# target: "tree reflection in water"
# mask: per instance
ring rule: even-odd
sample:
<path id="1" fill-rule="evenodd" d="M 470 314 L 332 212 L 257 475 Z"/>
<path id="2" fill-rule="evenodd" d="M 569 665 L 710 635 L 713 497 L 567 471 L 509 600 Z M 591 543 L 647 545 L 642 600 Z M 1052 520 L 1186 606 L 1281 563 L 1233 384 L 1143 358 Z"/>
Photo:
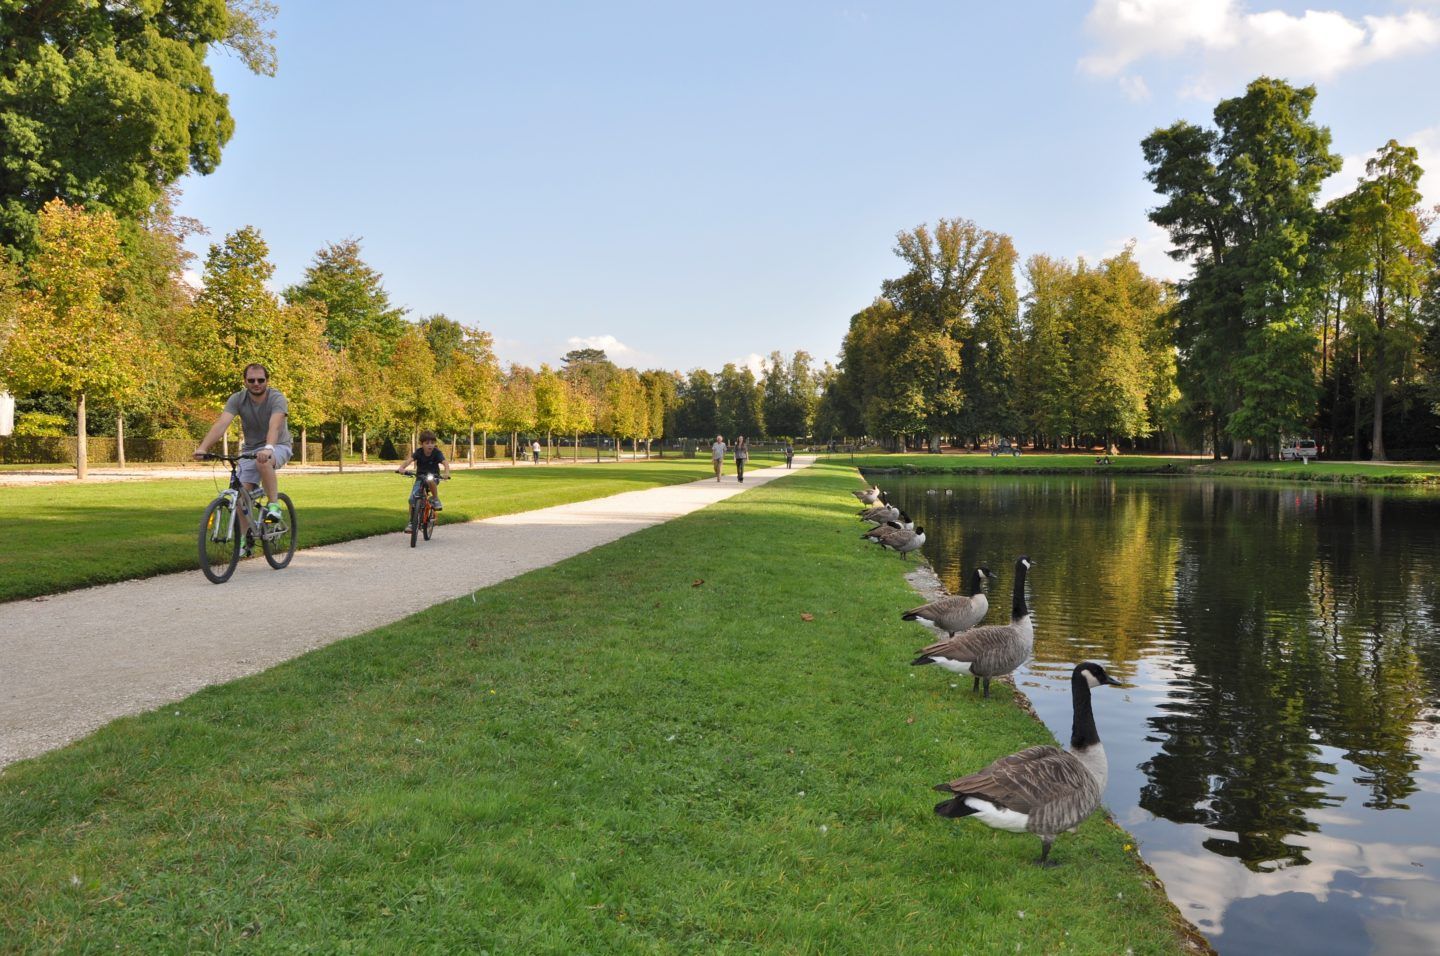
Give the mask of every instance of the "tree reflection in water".
<path id="1" fill-rule="evenodd" d="M 1440 637 L 1436 630 L 1440 590 L 1440 522 L 1433 494 L 1302 487 L 1229 481 L 1062 477 L 903 479 L 872 475 L 927 531 L 926 552 L 951 590 L 958 593 L 964 569 L 1029 553 L 1038 560 L 1032 585 L 1037 663 L 1065 664 L 1096 657 L 1129 681 L 1147 658 L 1167 659 L 1172 675 L 1163 702 L 1145 716 L 1150 750 L 1139 762 L 1145 781 L 1134 803 L 1158 817 L 1215 831 L 1202 845 L 1259 873 L 1310 862 L 1305 835 L 1317 831 L 1322 812 L 1345 802 L 1335 782 L 1346 773 L 1369 794 L 1364 807 L 1406 812 L 1419 765 L 1413 733 L 1440 699 Z M 1436 833 L 1440 820 L 1416 821 L 1417 830 Z M 1125 795 L 1110 794 L 1110 806 L 1123 814 Z"/>

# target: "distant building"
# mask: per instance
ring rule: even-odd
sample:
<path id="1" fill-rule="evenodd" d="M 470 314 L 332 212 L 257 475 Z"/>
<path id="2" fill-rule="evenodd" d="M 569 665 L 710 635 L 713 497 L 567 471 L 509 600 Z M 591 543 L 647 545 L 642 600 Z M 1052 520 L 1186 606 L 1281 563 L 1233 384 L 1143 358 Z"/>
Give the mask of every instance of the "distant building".
<path id="1" fill-rule="evenodd" d="M 15 403 L 14 398 L 7 392 L 0 391 L 0 437 L 7 436 L 13 434 Z"/>

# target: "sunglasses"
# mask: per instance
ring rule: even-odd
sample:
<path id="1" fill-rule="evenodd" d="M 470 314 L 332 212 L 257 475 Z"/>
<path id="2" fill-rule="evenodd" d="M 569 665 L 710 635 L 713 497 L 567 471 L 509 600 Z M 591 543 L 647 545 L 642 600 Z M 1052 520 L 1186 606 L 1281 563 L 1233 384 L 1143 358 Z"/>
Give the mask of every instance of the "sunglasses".
<path id="1" fill-rule="evenodd" d="M 265 383 L 268 379 L 261 377 L 263 378 L 246 378 L 247 383 L 256 384 L 261 384 Z"/>

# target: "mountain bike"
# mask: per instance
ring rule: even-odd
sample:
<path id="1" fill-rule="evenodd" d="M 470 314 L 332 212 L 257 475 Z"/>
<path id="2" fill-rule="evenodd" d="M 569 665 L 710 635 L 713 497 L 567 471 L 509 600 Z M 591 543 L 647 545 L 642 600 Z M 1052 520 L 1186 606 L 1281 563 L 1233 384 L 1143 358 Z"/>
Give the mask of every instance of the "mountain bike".
<path id="1" fill-rule="evenodd" d="M 410 547 L 415 548 L 422 533 L 425 541 L 431 540 L 436 522 L 437 512 L 435 505 L 438 482 L 446 477 L 435 474 L 427 474 L 422 477 L 424 488 L 422 493 L 412 498 L 410 502 Z M 416 477 L 414 473 L 408 471 L 399 473 L 411 479 Z"/>
<path id="2" fill-rule="evenodd" d="M 243 554 L 248 557 L 257 537 L 267 562 L 277 571 L 289 565 L 296 548 L 296 511 L 288 495 L 280 492 L 281 520 L 277 524 L 265 525 L 258 490 L 253 492 L 245 488 L 238 475 L 238 463 L 245 459 L 254 459 L 254 453 L 231 456 L 209 453 L 204 458 L 229 463 L 230 483 L 206 508 L 199 527 L 199 567 L 211 582 L 218 584 L 228 581 Z"/>

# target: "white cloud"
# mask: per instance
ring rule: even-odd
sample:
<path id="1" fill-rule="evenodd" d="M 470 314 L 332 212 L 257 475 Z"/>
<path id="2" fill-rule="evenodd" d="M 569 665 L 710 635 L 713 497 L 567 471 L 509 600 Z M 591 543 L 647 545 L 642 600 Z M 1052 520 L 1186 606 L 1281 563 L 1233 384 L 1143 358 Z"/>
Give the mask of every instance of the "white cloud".
<path id="1" fill-rule="evenodd" d="M 755 376 L 758 379 L 762 377 L 765 368 L 766 358 L 758 353 L 753 352 L 740 359 L 737 359 L 734 364 L 738 367 L 743 368 L 748 368 Z"/>
<path id="2" fill-rule="evenodd" d="M 204 283 L 202 275 L 198 272 L 192 269 L 184 269 L 181 275 L 181 282 L 196 292 L 204 291 Z"/>
<path id="3" fill-rule="evenodd" d="M 1140 61 L 1153 58 L 1198 57 L 1198 69 L 1182 86 L 1181 94 L 1211 99 L 1219 91 L 1261 73 L 1308 79 L 1327 79 L 1370 63 L 1407 56 L 1440 46 L 1440 16 L 1416 9 L 1397 15 L 1350 17 L 1336 11 L 1307 10 L 1298 16 L 1277 9 L 1250 12 L 1237 0 L 1096 0 L 1086 20 L 1086 30 L 1095 38 L 1097 50 L 1079 61 L 1080 70 L 1095 76 L 1116 78 L 1130 97 L 1144 79 L 1128 69 Z"/>
<path id="4" fill-rule="evenodd" d="M 576 337 L 571 337 L 566 340 L 567 346 L 571 349 L 589 348 L 600 349 L 606 352 L 608 357 L 613 358 L 636 352 L 632 348 L 622 343 L 614 335 L 598 335 L 600 336 Z"/>
<path id="5" fill-rule="evenodd" d="M 1118 81 L 1121 88 L 1128 98 L 1136 102 L 1148 100 L 1151 95 L 1148 85 L 1142 76 L 1134 75 L 1122 75 Z"/>
<path id="6" fill-rule="evenodd" d="M 1108 241 L 1097 256 L 1087 251 L 1081 255 L 1091 265 L 1119 254 L 1128 246 L 1132 246 L 1134 259 L 1147 276 L 1169 281 L 1181 281 L 1189 278 L 1193 268 L 1189 261 L 1177 261 L 1168 256 L 1168 251 L 1171 247 L 1170 237 L 1166 230 L 1147 220 L 1132 235 Z"/>

